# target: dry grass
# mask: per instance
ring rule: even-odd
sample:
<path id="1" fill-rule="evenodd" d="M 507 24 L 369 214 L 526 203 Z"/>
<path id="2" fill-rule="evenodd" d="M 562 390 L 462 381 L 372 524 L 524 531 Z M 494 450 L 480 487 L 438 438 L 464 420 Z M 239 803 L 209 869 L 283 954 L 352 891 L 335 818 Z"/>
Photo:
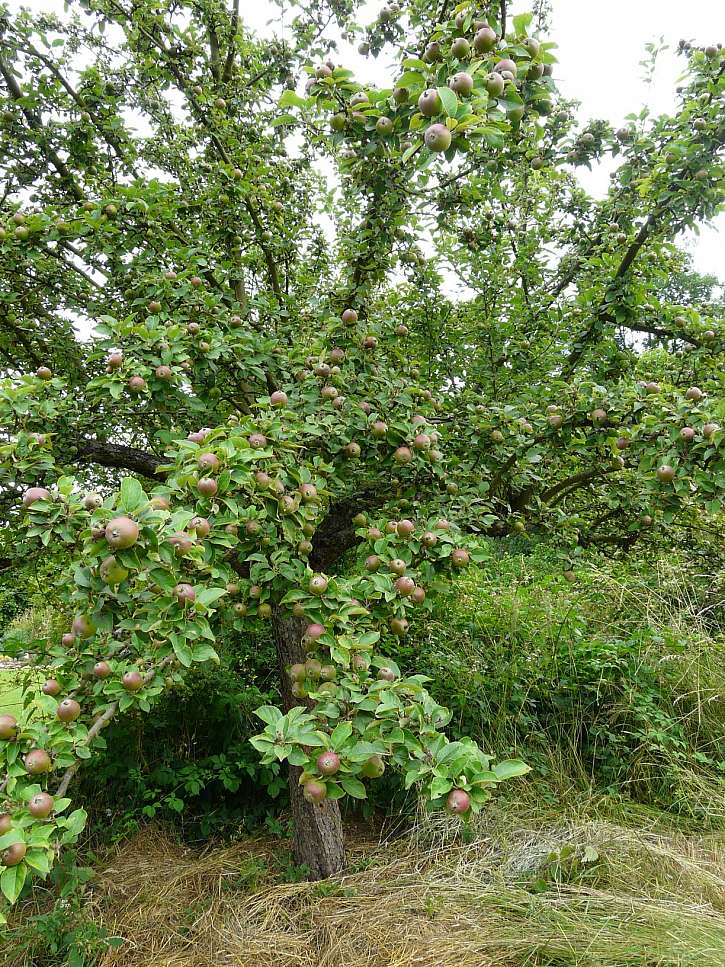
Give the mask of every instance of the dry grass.
<path id="1" fill-rule="evenodd" d="M 322 884 L 280 882 L 279 840 L 258 839 L 200 853 L 176 845 L 152 829 L 121 845 L 96 880 L 88 912 L 109 931 L 124 938 L 124 945 L 101 956 L 100 967 L 450 967 L 545 965 L 723 967 L 725 946 L 725 852 L 717 841 L 627 828 L 602 821 L 512 821 L 500 813 L 477 828 L 472 841 L 463 844 L 448 821 L 426 822 L 415 835 L 390 842 L 357 839 L 350 849 L 350 873 Z M 572 855 L 552 877 L 547 857 L 564 846 L 573 847 Z M 596 849 L 600 859 L 588 866 L 580 862 L 587 847 Z M 531 888 L 545 871 L 539 893 Z M 10 958 L 6 967 L 21 967 Z"/>

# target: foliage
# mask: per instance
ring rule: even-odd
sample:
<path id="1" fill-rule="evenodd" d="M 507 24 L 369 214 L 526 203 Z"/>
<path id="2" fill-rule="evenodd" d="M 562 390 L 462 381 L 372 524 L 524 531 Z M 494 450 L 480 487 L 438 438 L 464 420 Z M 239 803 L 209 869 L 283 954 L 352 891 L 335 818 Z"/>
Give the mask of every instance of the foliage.
<path id="1" fill-rule="evenodd" d="M 107 734 L 108 749 L 99 755 L 95 769 L 82 777 L 81 797 L 93 805 L 89 817 L 96 828 L 118 839 L 149 819 L 168 820 L 186 841 L 226 832 L 252 831 L 286 800 L 286 784 L 278 766 L 262 767 L 248 740 L 257 728 L 251 712 L 261 703 L 278 700 L 278 692 L 269 686 L 269 653 L 260 642 L 242 638 L 234 649 L 234 657 L 226 656 L 219 667 L 202 665 L 187 676 L 186 680 L 169 691 L 147 716 L 124 717 L 110 725 Z"/>
<path id="2" fill-rule="evenodd" d="M 32 869 L 45 876 L 60 846 L 77 839 L 86 814 L 64 795 L 80 766 L 107 745 L 102 730 L 118 714 L 148 713 L 194 664 L 220 661 L 228 638 L 271 621 L 282 675 L 282 704 L 259 707 L 263 730 L 251 740 L 266 768 L 288 762 L 298 826 L 320 813 L 334 822 L 336 798 L 366 799 L 367 783 L 392 764 L 429 803 L 471 816 L 499 783 L 528 770 L 518 758 L 496 761 L 469 737 L 445 738 L 450 712 L 433 698 L 416 667 L 404 676 L 386 648 L 431 613 L 435 598 L 466 565 L 491 560 L 488 536 L 531 533 L 558 545 L 566 568 L 590 545 L 627 549 L 648 534 L 715 527 L 724 492 L 721 304 L 706 303 L 707 286 L 681 286 L 684 305 L 665 300 L 665 282 L 686 266 L 674 243 L 681 229 L 713 216 L 722 202 L 724 56 L 718 47 L 681 50 L 687 62 L 676 115 L 634 117 L 617 133 L 600 121 L 577 131 L 572 107 L 556 101 L 551 42 L 531 35 L 541 22 L 526 14 L 506 20 L 505 5 L 484 4 L 489 27 L 469 0 L 435 18 L 415 0 L 377 21 L 366 42 L 373 53 L 404 37 L 389 88 L 374 91 L 335 63 L 310 64 L 324 40 L 316 26 L 326 14 L 352 35 L 357 4 L 320 1 L 299 12 L 290 43 L 257 41 L 219 0 L 159 10 L 153 1 L 87 0 L 82 18 L 3 14 L 0 68 L 5 86 L 0 157 L 7 185 L 0 238 L 2 350 L 6 375 L 0 384 L 0 462 L 10 561 L 39 554 L 60 570 L 55 589 L 72 621 L 64 634 L 30 642 L 52 681 L 29 714 L 2 722 L 6 830 L 0 887 L 12 903 Z M 599 203 L 582 192 L 571 169 L 608 155 L 618 162 L 610 193 Z M 314 162 L 323 155 L 333 160 L 341 182 L 336 197 L 323 186 Z M 476 293 L 469 300 L 445 297 L 443 272 L 453 271 Z M 662 349 L 656 381 L 638 339 L 643 333 Z M 338 241 L 327 243 L 314 221 L 319 212 L 334 216 Z M 436 255 L 423 258 L 416 241 L 432 227 Z M 303 145 L 294 153 L 283 138 L 292 129 Z M 313 865 L 302 836 L 296 858 Z M 93 333 L 79 340 L 73 325 L 85 322 Z M 130 115 L 141 116 L 149 135 L 135 131 Z M 41 789 L 59 773 L 50 803 Z"/>
<path id="3" fill-rule="evenodd" d="M 451 731 L 530 762 L 542 797 L 555 799 L 561 787 L 573 782 L 716 825 L 723 823 L 719 803 L 724 764 L 722 708 L 718 698 L 725 686 L 722 674 L 723 629 L 716 616 L 718 576 L 692 581 L 693 566 L 686 558 L 636 559 L 618 565 L 594 558 L 581 567 L 573 587 L 560 576 L 552 552 L 541 545 L 524 556 L 511 553 L 498 560 L 494 571 L 467 582 L 457 605 L 438 612 L 405 657 L 393 651 L 400 662 L 412 661 L 431 678 L 431 694 L 445 698 L 453 713 Z"/>

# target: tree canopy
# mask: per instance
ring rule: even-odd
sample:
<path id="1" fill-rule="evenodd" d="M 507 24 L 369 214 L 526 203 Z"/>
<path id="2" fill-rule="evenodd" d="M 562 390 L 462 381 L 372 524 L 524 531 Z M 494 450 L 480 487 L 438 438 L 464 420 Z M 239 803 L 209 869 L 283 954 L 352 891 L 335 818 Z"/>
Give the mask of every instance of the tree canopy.
<path id="1" fill-rule="evenodd" d="M 676 239 L 722 208 L 725 129 L 725 56 L 720 48 L 680 45 L 684 73 L 675 114 L 651 117 L 643 110 L 615 132 L 604 120 L 578 124 L 576 105 L 560 97 L 545 11 L 508 17 L 505 3 L 400 3 L 362 29 L 355 0 L 296 3 L 291 37 L 266 41 L 247 31 L 239 3 L 85 0 L 65 17 L 0 10 L 2 96 L 0 244 L 0 472 L 4 568 L 36 555 L 55 560 L 69 625 L 61 640 L 36 641 L 35 659 L 49 674 L 42 697 L 21 719 L 0 718 L 2 892 L 12 903 L 30 873 L 46 875 L 60 847 L 79 836 L 85 812 L 67 796 L 75 772 L 103 743 L 102 727 L 115 715 L 148 708 L 196 662 L 214 661 L 228 631 L 272 621 L 279 657 L 282 706 L 259 709 L 263 729 L 253 742 L 263 759 L 289 762 L 298 856 L 317 877 L 336 871 L 345 861 L 338 798 L 365 798 L 367 783 L 392 766 L 431 803 L 465 816 L 480 809 L 497 783 L 525 772 L 525 764 L 444 736 L 449 714 L 425 691 L 425 679 L 386 659 L 385 641 L 424 620 L 433 594 L 446 594 L 458 569 L 490 560 L 490 540 L 517 534 L 558 543 L 567 575 L 587 546 L 626 550 L 640 540 L 674 541 L 696 530 L 716 538 L 725 480 L 722 440 L 723 302 L 715 281 L 695 274 Z M 334 53 L 340 36 L 393 63 L 385 87 L 362 86 Z M 617 161 L 606 198 L 584 192 L 576 171 L 608 156 Z"/>

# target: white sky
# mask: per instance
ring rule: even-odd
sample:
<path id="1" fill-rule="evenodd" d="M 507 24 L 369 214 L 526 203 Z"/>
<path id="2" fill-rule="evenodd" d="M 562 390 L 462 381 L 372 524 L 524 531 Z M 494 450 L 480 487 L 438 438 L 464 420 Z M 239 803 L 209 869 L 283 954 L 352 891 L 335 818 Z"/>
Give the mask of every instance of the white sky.
<path id="1" fill-rule="evenodd" d="M 673 50 L 681 36 L 698 44 L 725 42 L 725 2 L 721 0 L 690 0 L 686 5 L 676 0 L 558 0 L 553 0 L 553 21 L 550 38 L 558 43 L 556 78 L 563 93 L 582 102 L 581 119 L 604 118 L 619 126 L 627 114 L 647 105 L 653 113 L 674 110 L 677 79 L 683 60 L 673 56 Z M 711 227 L 703 228 L 699 238 L 692 236 L 685 241 L 700 271 L 714 273 L 725 282 L 725 249 L 723 242 L 725 217 L 723 213 Z M 284 19 L 280 19 L 280 8 L 269 0 L 241 0 L 242 20 L 263 35 L 284 33 Z M 390 80 L 384 61 L 360 57 L 354 47 L 342 45 L 335 59 L 354 70 L 359 80 L 367 82 Z M 640 61 L 645 57 L 645 44 L 662 40 L 672 48 L 661 56 L 652 86 L 646 85 Z M 579 168 L 583 183 L 591 192 L 604 193 L 609 182 L 609 168 L 604 166 L 590 174 Z M 62 13 L 64 0 L 24 0 L 24 4 L 34 9 Z M 384 4 L 384 0 L 369 0 L 358 20 L 369 24 Z M 516 0 L 513 12 L 528 9 L 527 0 Z"/>

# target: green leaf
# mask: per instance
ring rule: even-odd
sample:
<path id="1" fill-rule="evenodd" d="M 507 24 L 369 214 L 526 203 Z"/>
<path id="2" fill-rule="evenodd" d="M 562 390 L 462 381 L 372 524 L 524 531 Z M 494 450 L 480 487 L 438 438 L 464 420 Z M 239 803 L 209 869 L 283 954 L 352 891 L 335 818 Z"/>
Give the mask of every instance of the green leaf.
<path id="1" fill-rule="evenodd" d="M 300 96 L 293 91 L 287 90 L 281 95 L 278 104 L 281 109 L 292 106 L 302 108 L 310 107 L 310 99 L 304 98 Z"/>
<path id="2" fill-rule="evenodd" d="M 396 87 L 411 88 L 422 88 L 425 83 L 425 79 L 424 75 L 416 71 L 408 71 L 399 78 L 396 83 Z"/>
<path id="3" fill-rule="evenodd" d="M 272 706 L 263 706 L 253 711 L 255 715 L 268 725 L 275 726 L 283 717 L 283 715 L 279 708 Z"/>
<path id="4" fill-rule="evenodd" d="M 504 760 L 493 766 L 493 770 L 498 780 L 503 780 L 524 775 L 530 771 L 530 766 L 519 760 Z"/>
<path id="5" fill-rule="evenodd" d="M 368 798 L 364 784 L 359 780 L 352 777 L 347 777 L 340 780 L 340 784 L 346 793 L 352 797 L 358 799 L 363 799 Z"/>
<path id="6" fill-rule="evenodd" d="M 402 66 L 403 68 L 426 72 L 429 70 L 429 65 L 420 59 L 416 58 L 407 58 L 402 61 Z"/>
<path id="7" fill-rule="evenodd" d="M 70 814 L 65 821 L 65 834 L 63 838 L 63 843 L 71 841 L 68 837 L 76 838 L 85 827 L 87 820 L 87 814 L 84 809 L 80 808 Z"/>
<path id="8" fill-rule="evenodd" d="M 352 734 L 353 726 L 351 721 L 343 721 L 336 726 L 331 735 L 331 743 L 334 748 L 338 748 L 344 744 L 349 739 Z"/>
<path id="9" fill-rule="evenodd" d="M 49 873 L 51 867 L 47 850 L 39 849 L 29 849 L 25 857 L 25 864 L 43 874 Z"/>
<path id="10" fill-rule="evenodd" d="M 191 646 L 188 643 L 181 635 L 173 634 L 170 637 L 173 650 L 180 663 L 185 667 L 190 667 L 193 660 L 193 654 Z"/>
<path id="11" fill-rule="evenodd" d="M 270 123 L 270 126 L 274 128 L 287 125 L 291 125 L 299 123 L 299 119 L 293 115 L 289 114 L 285 114 L 274 118 Z"/>
<path id="12" fill-rule="evenodd" d="M 205 643 L 195 644 L 192 651 L 192 660 L 196 663 L 210 660 L 218 664 L 220 660 L 216 650 L 210 645 Z"/>
<path id="13" fill-rule="evenodd" d="M 205 588 L 198 592 L 196 597 L 196 601 L 207 607 L 212 604 L 227 593 L 225 588 L 213 587 L 211 588 Z"/>
<path id="14" fill-rule="evenodd" d="M 127 513 L 131 513 L 147 503 L 148 499 L 139 481 L 131 477 L 127 477 L 122 480 L 118 504 L 119 509 Z"/>
<path id="15" fill-rule="evenodd" d="M 450 117 L 455 117 L 459 106 L 459 103 L 455 93 L 449 88 L 444 86 L 440 86 L 436 88 L 439 95 L 445 112 Z"/>
<path id="16" fill-rule="evenodd" d="M 533 13 L 529 12 L 524 12 L 513 17 L 513 25 L 516 36 L 522 36 L 526 34 L 527 29 L 533 20 Z"/>
<path id="17" fill-rule="evenodd" d="M 0 889 L 11 904 L 15 902 L 20 894 L 24 885 L 27 875 L 27 866 L 23 863 L 16 866 L 6 868 L 0 877 Z"/>

